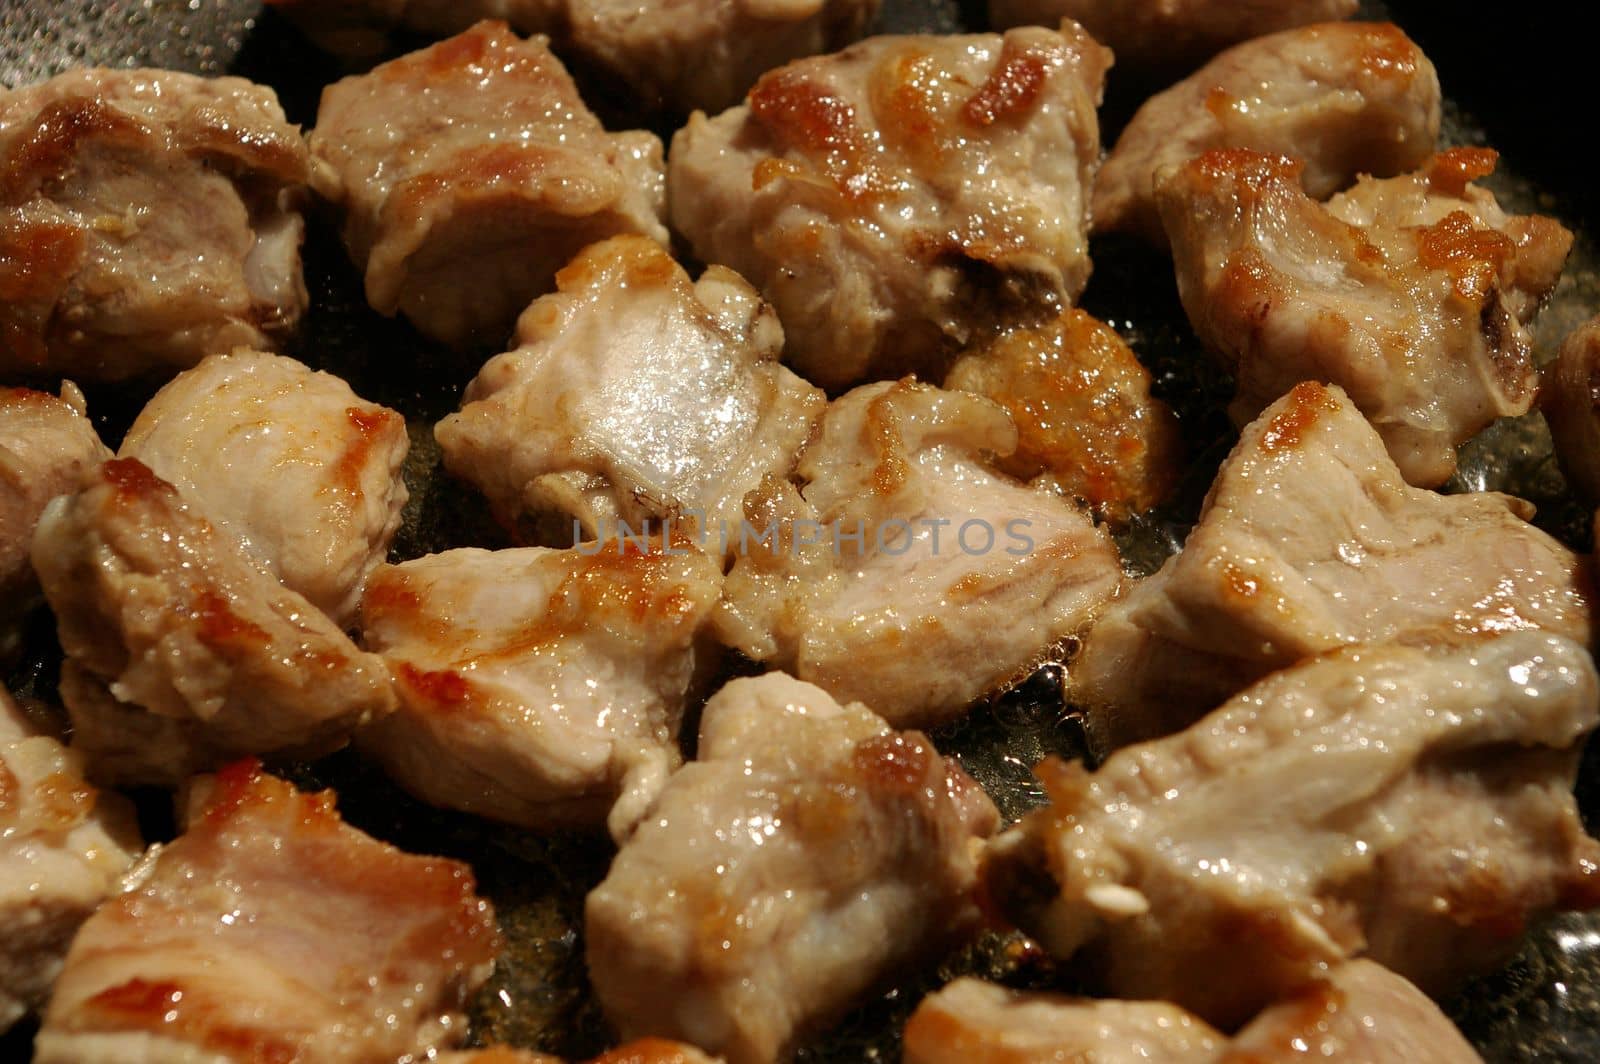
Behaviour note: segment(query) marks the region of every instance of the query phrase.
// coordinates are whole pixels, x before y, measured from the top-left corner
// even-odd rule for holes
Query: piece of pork
[[[441,38],[470,29],[475,23],[487,19],[502,20],[520,34],[559,34],[564,30],[571,4],[568,0],[267,0],[267,6],[287,17],[320,48],[351,61],[372,60],[382,55],[401,34]]]
[[[498,944],[493,911],[476,894],[471,869],[455,861],[405,854],[342,823],[331,792],[303,793],[245,760],[222,770],[182,836],[161,848],[135,889],[107,903],[83,926],[69,953],[35,1045],[36,1064],[193,1064],[200,1061],[290,1061],[329,1064],[431,1059],[434,1050],[459,1043],[466,1033],[465,1003],[490,972]]]
[[[1228,50],[1183,81],[1149,99],[1126,126],[1095,180],[1091,214],[1095,231],[1131,231],[1164,246],[1167,238],[1154,197],[1157,174],[1212,149],[1241,148],[1297,158],[1305,164],[1300,177],[1308,196],[1322,201],[1366,173],[1386,177],[1417,169],[1434,153],[1441,125],[1441,92],[1436,70],[1417,45],[1393,24],[1357,22],[1314,25],[1261,37]]]
[[[177,488],[182,496],[222,530],[235,536],[291,590],[300,594],[342,626],[352,624],[367,576],[384,560],[408,495],[400,473],[409,446],[404,419],[397,412],[359,398],[343,380],[286,357],[242,349],[212,356],[174,379],[152,398],[126,434],[119,454],[139,461]]]
[[[989,0],[990,24],[998,28],[1032,24],[1055,26],[1064,18],[1073,19],[1115,52],[1118,60],[1139,71],[1169,71],[1192,66],[1233,44],[1299,26],[1348,18],[1357,13],[1359,0]]]
[[[723,583],[719,564],[683,542],[657,540],[613,539],[580,549],[453,550],[377,571],[362,608],[365,644],[385,659],[395,676],[400,709],[362,734],[360,742],[402,784],[425,801],[520,825],[542,827],[609,822],[615,837],[623,837],[681,759],[676,739],[686,704],[714,659],[706,630]]]
[[[1116,331],[1081,310],[1071,309],[1042,326],[1009,329],[983,347],[961,357],[944,381],[945,387],[980,394],[1004,407],[1017,427],[1018,443],[1014,453],[994,459],[998,469],[1084,502],[1114,526],[1164,500],[1182,471],[1181,442],[1177,421],[1170,408],[1150,395],[1151,377]]]
[[[46,1001],[68,947],[82,922],[118,888],[121,878],[143,848],[131,805],[118,795],[100,792],[85,781],[80,757],[54,738],[37,733],[4,690],[0,688],[0,1033]]]
[[[673,140],[669,171],[671,221],[703,261],[727,264],[755,284],[778,311],[787,336],[786,358],[804,377],[832,390],[917,369],[940,378],[951,356],[983,330],[1025,314],[1059,310],[1077,297],[1088,279],[1087,200],[1099,153],[1097,108],[1111,55],[1069,22],[1059,30],[1023,29],[1000,36],[879,36],[831,56],[800,60],[764,75],[745,103],[711,119],[697,113]]]
[[[903,1064],[1042,1064],[1046,1062],[1082,1062],[1096,1064],[1215,1064],[1227,1037],[1178,1006],[1162,1002],[1082,999],[1043,993],[1021,993],[965,976],[925,998],[905,1026]]]
[[[1057,957],[1085,951],[1105,988],[1114,995],[1175,1001],[1219,1026],[1235,1025],[1348,957],[1366,954],[1436,995],[1503,962],[1516,949],[1529,922],[1553,911],[1600,904],[1600,845],[1586,835],[1571,791],[1584,739],[1600,717],[1600,692],[1589,652],[1572,640],[1542,632],[1517,631],[1419,647],[1398,643],[1335,650],[1273,675],[1179,734],[1120,750],[1092,774],[1080,764],[1048,759],[1038,771],[1052,801],[995,848],[989,886],[1027,930]]]
[[[1118,556],[1109,536],[1071,503],[1048,491],[1027,487],[993,470],[986,456],[1011,454],[1018,436],[1005,410],[974,394],[941,390],[909,380],[863,386],[833,402],[796,468],[803,487],[773,480],[747,499],[738,560],[730,572],[717,630],[732,647],[824,688],[837,699],[866,701],[895,726],[924,726],[958,717],[976,699],[1027,673],[1063,641],[1083,629],[1122,583]]]
[[[618,535],[620,521],[636,532],[668,520],[719,556],[742,516],[742,499],[768,475],[787,476],[825,402],[824,395],[777,362],[783,343],[782,327],[759,295],[733,271],[713,265],[695,283],[654,240],[624,235],[590,247],[557,275],[558,291],[535,301],[519,319],[515,350],[490,360],[466,391],[463,408],[436,428],[447,469],[482,488],[505,524],[559,515],[567,542]]]
[[[693,1046],[656,1038],[643,1038],[617,1047],[589,1060],[586,1064],[718,1064]],[[562,1064],[559,1058],[504,1046],[495,1046],[491,1048],[444,1053],[437,1057],[438,1064]]]
[[[403,314],[426,335],[455,346],[501,344],[530,300],[550,288],[555,272],[591,241],[632,231],[665,241],[662,147],[656,136],[642,132],[608,133],[583,103],[571,78],[540,36],[521,41],[501,22],[482,22],[461,34],[327,87],[309,143],[319,163],[313,182],[320,193],[344,210],[344,241],[364,276],[368,302],[383,315]]]
[[[1180,295],[1194,331],[1238,381],[1231,412],[1237,421],[1246,421],[1304,379],[1340,384],[1377,429],[1409,482],[1422,486],[1440,485],[1455,470],[1455,448],[1498,417],[1526,413],[1538,387],[1530,337],[1518,316],[1525,308],[1522,261],[1549,259],[1549,249],[1518,249],[1516,238],[1460,208],[1431,223],[1378,215],[1370,225],[1350,224],[1338,203],[1325,207],[1308,198],[1300,184],[1300,162],[1233,148],[1206,153],[1164,176],[1156,194],[1174,254]],[[1571,235],[1548,220],[1536,232],[1565,246]],[[1455,181],[1457,167],[1448,159],[1429,167]]]
[[[1547,374],[1540,402],[1551,431],[1558,457],[1570,485],[1591,501],[1600,501],[1600,315],[1573,331],[1563,343],[1558,358]]]
[[[1249,683],[1300,659],[1350,643],[1380,643],[1400,638],[1541,628],[1587,643],[1591,637],[1590,579],[1587,566],[1572,552],[1525,521],[1532,511],[1524,502],[1492,492],[1446,496],[1406,486],[1375,433],[1339,389],[1304,382],[1249,426],[1221,470],[1183,550],[1106,611],[1071,668],[1071,700],[1088,708],[1097,737],[1112,746],[1178,731]]]
[[[268,347],[295,325],[308,302],[298,257],[303,225],[296,205],[309,175],[310,158],[297,128],[287,122],[273,90],[235,77],[208,79],[171,71],[76,69],[36,85],[0,93],[0,341],[0,374],[106,380],[168,374],[235,345]]]
[[[707,703],[701,723],[699,758],[676,773],[586,903],[585,935],[590,978],[607,1016],[626,1037],[647,1034],[684,1039],[735,1064],[766,1064],[787,1058],[797,1039],[837,1016],[906,964],[933,958],[974,928],[979,914],[973,900],[978,840],[995,830],[999,816],[980,788],[918,732],[897,732],[859,703],[842,706],[817,687],[775,673],[730,682]]]
[[[30,555],[35,527],[47,503],[57,495],[75,491],[84,471],[111,456],[88,418],[82,393],[68,383],[59,397],[24,388],[0,388],[0,644],[10,641],[12,626],[38,601],[38,589]]]
[[[696,0],[665,4],[641,4],[634,0],[570,0],[568,30],[574,51],[614,83],[626,85],[636,108],[680,114],[697,109],[715,113],[738,103],[761,75],[796,58],[837,50],[861,38],[877,14],[881,0]]]
[[[355,728],[392,710],[395,699],[383,661],[356,648],[338,627],[300,595],[283,587],[236,538],[213,525],[174,488],[135,459],[114,459],[89,472],[77,494],[58,498],[45,511],[34,538],[33,563],[55,616],[66,659],[60,688],[74,725],[73,748],[83,753],[95,778],[114,782],[176,785],[190,775],[248,753],[314,756],[340,747]]]

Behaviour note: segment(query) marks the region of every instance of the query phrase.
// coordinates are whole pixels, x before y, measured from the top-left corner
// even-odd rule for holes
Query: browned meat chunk
[[[563,539],[618,536],[620,521],[636,532],[668,520],[714,555],[722,556],[724,532],[736,532],[744,497],[768,475],[787,476],[825,402],[823,394],[777,362],[784,336],[773,312],[744,280],[727,268],[712,266],[694,283],[656,242],[630,235],[589,247],[557,275],[558,291],[534,302],[519,320],[515,350],[490,360],[466,391],[463,408],[435,429],[449,470],[481,487],[507,524],[559,514]]]
[[[895,726],[921,726],[957,718],[978,698],[1031,671],[1056,645],[1085,628],[1121,586],[1120,564],[1112,541],[1086,514],[1051,492],[1028,487],[992,470],[987,455],[1007,455],[1016,448],[1017,433],[1003,409],[977,396],[904,381],[863,386],[833,402],[797,467],[803,487],[773,481],[747,499],[747,520],[740,530],[742,556],[730,572],[718,631],[735,649],[821,686],[837,699],[866,701]]]
[[[1224,48],[1252,38],[1308,24],[1348,18],[1358,11],[1358,0],[989,0],[990,22],[998,27],[1032,24],[1055,26],[1062,18],[1073,18],[1114,51],[1119,61],[1136,68],[1167,69],[1194,65]]]
[[[1325,208],[1307,197],[1300,185],[1301,164],[1279,157],[1232,149],[1210,152],[1168,174],[1156,195],[1173,248],[1180,294],[1196,333],[1236,378],[1235,420],[1247,420],[1303,379],[1340,384],[1374,425],[1409,482],[1428,487],[1445,481],[1455,468],[1455,447],[1498,417],[1525,413],[1538,387],[1529,336],[1520,319],[1528,309],[1523,262],[1564,258],[1571,234],[1549,220],[1508,219],[1499,227],[1472,209],[1451,209],[1436,221],[1382,209],[1360,216],[1367,194],[1360,189]],[[1433,163],[1426,181],[1459,198],[1482,158],[1452,154]],[[1521,231],[1530,231],[1539,247],[1518,246]]]
[[[1551,430],[1561,465],[1571,486],[1592,501],[1600,501],[1600,317],[1596,317],[1573,332],[1566,340],[1552,369],[1548,374],[1541,404]]]
[[[383,315],[403,314],[425,334],[452,345],[501,344],[527,302],[548,289],[557,270],[587,243],[631,231],[666,241],[667,234],[659,219],[665,197],[661,145],[652,133],[607,133],[584,104],[567,72],[540,37],[520,41],[500,22],[484,22],[457,36],[327,87],[309,143],[320,164],[315,178],[317,190],[345,210],[344,240],[365,277],[367,299]]]
[[[668,4],[642,4],[634,0],[570,0],[570,32],[575,49],[609,77],[630,87],[637,103],[646,108],[686,112],[697,108],[714,113],[739,103],[760,75],[793,59],[842,48],[861,37],[877,13],[880,0],[693,0]]]
[[[393,709],[395,697],[382,660],[361,651],[320,611],[281,584],[234,538],[187,504],[178,491],[135,459],[115,459],[89,474],[78,494],[58,499],[46,510],[34,540],[33,562],[53,610],[66,656],[61,691],[74,723],[73,749],[83,751],[95,776],[109,781],[172,784],[245,753],[318,755],[341,746],[355,728]]]
[[[1324,200],[1363,174],[1394,175],[1418,168],[1433,154],[1441,126],[1441,91],[1433,64],[1397,26],[1385,23],[1331,23],[1286,31],[1235,46],[1183,81],[1146,102],[1124,130],[1096,179],[1091,213],[1095,230],[1129,230],[1163,246],[1167,239],[1154,198],[1157,174],[1214,148],[1240,148],[1296,158],[1306,164],[1300,179],[1309,196]]]
[[[1544,628],[1587,643],[1591,630],[1589,574],[1573,553],[1526,522],[1527,504],[1495,493],[1444,496],[1405,485],[1372,429],[1338,389],[1303,383],[1249,426],[1225,464],[1182,551],[1105,612],[1072,668],[1073,699],[1089,707],[1097,730],[1112,745],[1180,730],[1244,686],[1270,672],[1341,645],[1440,635]]]
[[[1113,329],[1074,308],[1043,326],[1014,328],[957,362],[945,380],[945,387],[974,392],[1004,406],[1018,429],[1018,445],[1012,454],[994,460],[998,469],[1084,502],[1113,524],[1124,524],[1131,515],[1149,509],[1164,499],[1181,471],[1181,440],[1172,410],[1150,395],[1151,376]]]
[[[1070,22],[1060,30],[1026,29],[1004,35],[878,37],[831,56],[801,60],[763,76],[745,104],[711,119],[697,113],[674,138],[669,177],[672,220],[702,260],[726,264],[753,282],[776,308],[787,335],[786,359],[807,378],[832,390],[917,369],[940,376],[950,356],[983,329],[1021,313],[1061,308],[1076,298],[1088,279],[1087,196],[1100,151],[1096,110],[1111,56]]]
[[[341,625],[352,624],[366,578],[385,558],[408,495],[400,473],[409,445],[404,420],[397,412],[359,398],[344,381],[288,358],[243,349],[212,357],[179,376],[154,396],[127,433],[119,454],[143,462],[223,530],[239,538],[289,589],[299,593]]]
[[[310,160],[298,130],[287,122],[272,90],[237,78],[207,79],[170,71],[78,69],[33,86],[0,93],[0,318],[0,374],[112,379],[169,373],[236,345],[267,346],[295,325],[307,303],[298,255],[303,227],[295,196],[308,179]]]
[[[306,794],[242,761],[221,772],[183,836],[162,848],[134,890],[108,902],[84,925],[69,954],[36,1044],[37,1064],[191,1064],[198,1061],[294,1061],[309,1064],[365,1064],[376,1061],[423,1060],[464,1037],[466,1000],[489,975],[498,943],[492,910],[477,896],[470,868],[453,861],[405,854],[342,823],[330,792]]]
[[[1086,949],[1113,995],[1176,1001],[1214,1023],[1230,1025],[1318,979],[1325,966],[1366,954],[1436,994],[1505,960],[1528,922],[1554,910],[1600,903],[1600,845],[1585,834],[1571,790],[1584,739],[1600,717],[1600,691],[1589,653],[1570,640],[1543,632],[1515,632],[1424,649],[1398,644],[1337,650],[1267,678],[1180,734],[1118,751],[1092,774],[1080,764],[1049,760],[1038,770],[1053,802],[995,847],[993,894],[1014,899],[1013,915],[1054,954],[1065,957]]]
[[[361,741],[406,788],[433,803],[531,827],[610,822],[616,837],[625,835],[680,761],[676,737],[687,702],[714,657],[704,635],[723,582],[719,564],[689,547],[629,539],[593,544],[591,550],[454,550],[378,570],[363,602],[365,645],[381,654],[395,673],[400,709],[362,735]]]
[[[81,923],[118,888],[120,879],[142,849],[132,807],[118,795],[99,792],[84,780],[81,759],[54,738],[38,734],[0,688],[0,1033],[46,1000],[70,944]]]
[[[590,977],[607,1015],[626,1036],[650,1034],[684,1039],[735,1064],[765,1064],[785,1058],[799,1036],[834,1018],[904,964],[933,957],[975,926],[975,848],[997,825],[997,811],[972,781],[918,732],[897,733],[859,703],[842,707],[819,689],[779,674],[733,681],[705,705],[698,760],[677,772],[587,902],[585,929]]]

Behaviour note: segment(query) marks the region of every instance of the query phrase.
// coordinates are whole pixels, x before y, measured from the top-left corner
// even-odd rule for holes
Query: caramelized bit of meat
[[[435,429],[449,470],[481,487],[508,526],[558,514],[585,538],[607,538],[667,523],[718,557],[736,547],[743,497],[769,475],[786,476],[825,402],[824,395],[777,362],[784,336],[774,314],[751,287],[729,269],[712,266],[694,283],[658,243],[631,235],[590,246],[557,275],[559,290],[534,302],[520,319],[515,350],[490,360],[467,390],[462,409]]]
[[[1146,101],[1122,133],[1095,182],[1092,215],[1095,229],[1132,231],[1162,246],[1167,240],[1154,194],[1158,175],[1212,149],[1237,148],[1296,158],[1305,163],[1300,178],[1306,193],[1323,200],[1366,173],[1385,177],[1413,170],[1428,161],[1438,138],[1441,121],[1441,93],[1436,71],[1417,46],[1394,25],[1374,23],[1313,25],[1262,37],[1232,48],[1183,81]]]
[[[974,844],[997,826],[998,813],[955,763],[939,757],[920,733],[897,734],[859,703],[841,706],[819,689],[776,673],[731,682],[707,703],[701,723],[699,758],[676,773],[586,903],[586,948],[591,979],[606,1014],[625,1036],[650,1034],[684,1039],[735,1064],[765,1064],[785,1058],[798,1038],[832,1020],[904,965],[933,957],[976,927]]]
[[[1600,845],[1585,834],[1571,791],[1584,738],[1596,723],[1600,699],[1593,662],[1579,643],[1544,632],[1513,632],[1504,636],[1435,643],[1426,649],[1399,644],[1350,648],[1324,654],[1261,681],[1182,733],[1116,752],[1094,773],[1056,760],[1039,769],[1052,801],[995,850],[991,894],[1013,899],[1023,926],[1058,957],[1089,950],[1112,994],[1173,1000],[1220,1025],[1238,1024],[1266,1004],[1315,982],[1326,966],[1362,953],[1437,994],[1504,961],[1527,922],[1592,890]],[[1042,877],[1058,889],[1052,898],[1018,888]]]
[[[1592,502],[1600,502],[1600,316],[1577,328],[1563,343],[1558,358],[1547,376],[1541,406],[1550,426],[1558,457],[1569,484]]]
[[[345,209],[344,242],[365,274],[367,299],[383,315],[405,314],[422,332],[452,345],[500,344],[526,303],[549,288],[555,273],[578,249],[608,236],[635,231],[665,242],[668,235],[659,220],[665,196],[660,141],[646,132],[607,133],[583,103],[571,78],[540,37],[519,41],[502,22],[482,22],[455,38],[378,66],[368,74],[344,79],[326,89],[310,145],[320,162],[319,191]]]
[[[46,510],[34,539],[33,562],[53,610],[66,657],[61,692],[74,721],[74,749],[82,751],[96,776],[110,781],[172,784],[245,753],[316,754],[340,747],[354,728],[391,710],[395,699],[382,661],[357,649],[337,626],[301,596],[283,587],[238,539],[208,521],[173,487],[134,458],[110,460],[86,476],[77,494],[56,499]]]
[[[211,357],[174,379],[150,401],[126,435],[119,454],[138,460],[172,485],[221,529],[237,537],[267,569],[342,626],[353,621],[365,580],[386,555],[408,495],[400,471],[409,445],[403,417],[392,410],[360,400],[340,378],[312,370],[293,359],[243,349]]]
[[[1067,501],[1048,491],[1029,488],[993,470],[986,456],[1011,454],[1018,433],[1003,410],[979,396],[902,381],[860,387],[832,403],[796,468],[802,488],[772,480],[746,498],[745,529],[716,623],[722,639],[749,657],[777,665],[843,699],[869,700],[896,726],[946,721],[961,715],[975,699],[1030,671],[1059,642],[1083,629],[1120,586],[1120,567],[1110,537]]]
[[[1077,297],[1089,277],[1085,201],[1100,149],[1096,111],[1111,55],[1070,22],[1058,32],[1031,28],[1002,36],[876,37],[831,56],[800,60],[764,75],[743,105],[712,119],[696,114],[674,140],[669,176],[673,222],[702,260],[727,264],[759,287],[784,323],[787,359],[807,378],[832,390],[917,369],[940,376],[954,353],[1000,322],[1061,308]]]
[[[1018,428],[1016,452],[995,461],[998,468],[1021,479],[1036,480],[1086,503],[1117,525],[1162,501],[1180,473],[1180,439],[1176,419],[1168,407],[1150,396],[1151,377],[1115,331],[1075,308],[1041,327],[1017,327],[957,362],[944,382],[946,387],[979,393],[1004,407]]]
[[[0,321],[0,372],[13,376],[117,379],[167,374],[234,345],[269,346],[294,326],[307,304],[299,257],[302,223],[296,204],[310,173],[310,155],[270,89],[236,78],[201,78],[173,71],[77,69],[30,87],[0,91]]]
[[[398,781],[426,801],[516,824],[539,827],[609,822],[615,836],[624,837],[680,759],[676,740],[684,709],[708,663],[702,636],[723,582],[717,563],[685,546],[652,539],[643,549],[614,538],[580,550],[455,550],[378,570],[363,603],[365,639],[397,672],[400,709],[359,739]]]
[[[1422,486],[1439,485],[1455,468],[1455,448],[1497,417],[1524,413],[1530,408],[1538,384],[1526,323],[1558,276],[1572,236],[1550,219],[1507,217],[1487,191],[1470,187],[1467,198],[1438,195],[1425,174],[1383,180],[1365,179],[1324,207],[1308,198],[1297,182],[1298,163],[1243,150],[1212,151],[1167,174],[1156,194],[1174,251],[1180,294],[1196,333],[1238,380],[1232,414],[1247,420],[1303,379],[1340,384],[1380,433],[1409,482]]]
[[[37,734],[4,690],[0,690],[0,1034],[31,1010],[43,1006],[78,926],[108,897],[117,891],[120,878],[142,849],[132,807],[119,795],[99,792],[84,780],[81,758],[53,738]]]
[[[408,855],[342,824],[330,795],[306,795],[246,762],[226,768],[181,837],[163,847],[135,889],[108,902],[83,926],[69,953],[35,1048],[40,1064],[106,1064],[129,1060],[223,1059],[268,1062],[424,1059],[465,1036],[465,1002],[489,973],[498,944],[492,910],[476,894],[471,870],[453,861]]]
[[[1491,492],[1448,496],[1406,486],[1375,433],[1338,389],[1303,382],[1249,426],[1225,463],[1182,550],[1111,608],[1091,632],[1072,670],[1072,700],[1089,708],[1096,734],[1111,746],[1180,730],[1247,684],[1301,659],[1346,644],[1542,628],[1586,642],[1591,633],[1590,574],[1573,553],[1529,524],[1521,502]]]

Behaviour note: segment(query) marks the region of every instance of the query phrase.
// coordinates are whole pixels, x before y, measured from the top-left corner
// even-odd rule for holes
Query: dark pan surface
[[[509,948],[474,1008],[474,1042],[506,1041],[579,1059],[605,1047],[611,1038],[587,990],[582,958],[581,900],[610,861],[610,843],[595,835],[538,835],[420,806],[347,752],[312,765],[283,767],[302,786],[336,786],[346,819],[409,850],[444,854],[471,862],[499,913]],[[1566,277],[1536,330],[1540,356],[1548,359],[1567,331],[1600,308],[1595,235],[1600,232],[1600,195],[1555,131],[1582,132],[1594,123],[1579,116],[1546,119],[1578,101],[1564,82],[1582,47],[1581,34],[1531,20],[1518,25],[1486,24],[1457,6],[1396,0],[1387,8],[1369,2],[1367,16],[1393,15],[1434,56],[1449,98],[1445,138],[1452,143],[1488,143],[1503,149],[1505,170],[1490,183],[1511,208],[1553,213],[1581,236]],[[249,77],[277,88],[292,119],[311,126],[321,86],[343,72],[256,0],[0,0],[0,82],[19,86],[75,65],[144,65]],[[312,218],[305,255],[312,306],[291,355],[344,376],[360,394],[406,413],[414,448],[405,473],[413,495],[393,555],[398,559],[459,545],[505,545],[476,496],[440,474],[430,427],[450,410],[487,352],[452,356],[369,310],[328,218]],[[1094,247],[1095,274],[1083,306],[1120,330],[1155,374],[1159,393],[1179,411],[1193,465],[1176,500],[1138,525],[1121,542],[1131,568],[1150,572],[1180,543],[1234,435],[1223,413],[1230,387],[1201,355],[1178,305],[1169,263],[1139,246],[1108,238]],[[1472,984],[1447,1008],[1489,1061],[1600,1061],[1600,917],[1565,915],[1534,931],[1521,955],[1501,972]],[[1009,819],[1040,800],[1028,768],[1047,752],[1083,756],[1083,732],[1060,698],[1060,671],[1048,666],[1028,682],[933,737],[987,787]],[[932,971],[910,976],[801,1052],[809,1063],[897,1060],[899,1027],[924,992],[956,973],[978,971],[1017,986],[1073,987],[1073,977],[1009,939],[993,935]],[[1550,455],[1548,435],[1537,415],[1494,427],[1469,448],[1454,487],[1513,491],[1539,505],[1538,524],[1587,551],[1589,510],[1570,496]],[[981,1],[886,0],[883,32],[943,31],[982,26]],[[28,655],[7,677],[13,690],[51,699],[58,658],[48,617],[41,616],[30,633]],[[114,444],[148,395],[133,389],[99,389],[88,396],[103,435]],[[1104,119],[1107,143],[1149,90],[1114,71]],[[1591,755],[1578,791],[1592,828],[1600,814],[1600,763]],[[141,801],[152,838],[170,835],[163,795]],[[0,1039],[0,1062],[27,1060],[30,1029]]]

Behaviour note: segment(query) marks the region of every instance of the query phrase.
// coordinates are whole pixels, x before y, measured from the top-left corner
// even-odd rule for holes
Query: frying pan
[[[474,1045],[503,1040],[581,1060],[612,1041],[585,981],[581,935],[582,897],[604,874],[613,849],[599,834],[537,834],[421,806],[348,751],[314,764],[281,767],[303,787],[335,786],[347,821],[407,849],[470,861],[500,917],[508,948],[472,1010]],[[1447,93],[1446,140],[1500,147],[1503,169],[1489,184],[1513,210],[1552,213],[1581,235],[1567,274],[1536,330],[1537,352],[1548,360],[1565,333],[1600,307],[1595,233],[1600,233],[1600,188],[1576,167],[1569,137],[1593,134],[1582,113],[1552,124],[1544,116],[1582,101],[1582,35],[1534,8],[1514,22],[1469,5],[1366,3],[1363,17],[1393,17],[1434,57]],[[256,0],[0,0],[0,82],[22,85],[75,65],[150,65],[210,74],[235,73],[275,87],[292,120],[311,126],[322,86],[346,72]],[[405,471],[412,497],[392,554],[397,560],[459,545],[508,546],[477,495],[442,474],[430,427],[453,407],[488,351],[456,355],[429,344],[407,326],[371,313],[329,218],[312,215],[304,254],[312,306],[289,353],[345,377],[359,393],[407,414],[413,449]],[[1095,274],[1082,305],[1124,333],[1155,376],[1158,393],[1178,410],[1192,464],[1174,499],[1119,540],[1130,571],[1151,572],[1181,541],[1234,434],[1223,412],[1231,387],[1200,353],[1183,316],[1167,260],[1122,239],[1095,240]],[[1500,972],[1472,983],[1445,1007],[1489,1061],[1600,1061],[1600,917],[1566,914],[1533,931],[1520,955]],[[1042,800],[1028,768],[1046,753],[1088,757],[1082,729],[1061,698],[1061,669],[1047,665],[1027,681],[934,735],[989,791],[1009,820]],[[909,974],[799,1052],[806,1062],[895,1061],[900,1026],[923,993],[955,974],[975,972],[1021,987],[1074,988],[1074,976],[1007,936],[992,934],[929,971]],[[1467,449],[1452,488],[1512,491],[1538,504],[1537,524],[1587,552],[1589,509],[1570,495],[1551,457],[1548,435],[1537,415],[1493,427]],[[982,2],[886,0],[879,32],[949,31],[982,27]],[[51,702],[59,659],[50,619],[42,610],[25,634],[23,654],[5,676],[13,691]],[[89,389],[90,409],[106,442],[115,444],[148,395],[148,388]],[[1107,144],[1152,87],[1114,70],[1103,120]],[[165,795],[136,794],[148,838],[162,839],[173,833]],[[1586,758],[1578,795],[1591,829],[1600,815],[1600,756]],[[0,1062],[26,1061],[33,1031],[25,1025],[0,1039]]]

